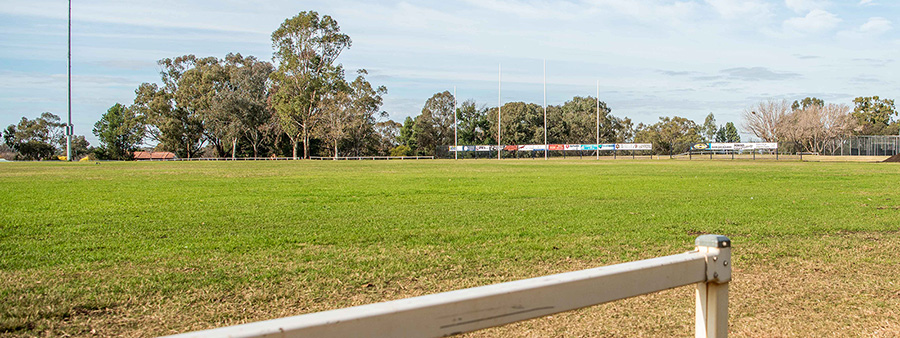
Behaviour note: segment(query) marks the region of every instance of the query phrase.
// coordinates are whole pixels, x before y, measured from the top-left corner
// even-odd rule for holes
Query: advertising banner
[[[650,143],[627,143],[625,144],[616,144],[615,146],[617,150],[652,150],[652,144]]]
[[[778,148],[778,143],[694,143],[691,148],[693,150],[773,150]]]
[[[594,151],[598,149],[602,151],[625,150],[652,150],[652,144],[648,143],[643,143],[637,144],[628,143],[624,144],[568,144],[564,145],[560,144],[542,145],[507,145],[503,146],[491,145],[482,145],[448,146],[448,151],[453,152],[463,152],[476,151],[481,152],[496,151],[499,149],[507,151],[543,151],[548,149],[552,151]],[[732,146],[738,149],[754,149],[749,147],[755,146],[759,149],[777,149],[777,143],[745,143],[743,144],[734,144],[739,146]],[[709,143],[699,143],[694,146],[694,150],[701,149],[709,149]],[[722,147],[730,144],[718,143],[714,143],[718,147]],[[770,148],[759,148],[759,145],[763,145]],[[735,148],[716,148],[719,149],[735,149]]]

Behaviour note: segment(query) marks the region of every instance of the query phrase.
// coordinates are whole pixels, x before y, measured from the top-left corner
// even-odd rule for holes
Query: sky
[[[208,1],[74,0],[72,10],[72,118],[76,134],[83,135],[96,146],[93,125],[114,103],[132,104],[136,87],[145,82],[160,83],[158,60],[188,54],[220,57],[232,52],[272,60],[271,34],[285,19],[310,10],[335,18],[353,43],[338,59],[352,77],[355,69],[368,69],[370,82],[389,88],[382,107],[394,121],[419,114],[425,101],[435,93],[456,88],[459,100],[474,99],[478,105],[498,105],[498,77],[502,77],[502,100],[543,104],[543,66],[546,61],[547,104],[561,104],[575,96],[597,96],[609,104],[613,115],[630,118],[637,123],[653,123],[663,116],[684,116],[700,123],[711,112],[720,124],[733,122],[740,127],[740,112],[763,100],[797,100],[812,95],[830,103],[849,104],[858,95],[900,99],[900,33],[900,0],[574,0],[346,1],[342,0]],[[0,1],[0,127],[49,111],[67,119],[67,2],[59,0]]]

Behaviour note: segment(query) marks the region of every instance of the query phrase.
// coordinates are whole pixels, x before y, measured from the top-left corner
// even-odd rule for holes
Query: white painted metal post
[[[457,117],[458,113],[457,102],[457,95],[456,86],[454,86],[454,95],[453,93],[454,109],[453,113],[454,119],[454,156],[458,161],[458,151],[459,153],[458,144],[458,127]]]
[[[731,279],[731,242],[727,237],[719,235],[704,235],[697,238],[695,242],[697,250],[701,253],[708,253],[713,255],[707,256],[707,275],[706,282],[700,282],[696,284],[696,326],[695,337],[700,338],[726,338],[728,331],[728,283]]]
[[[547,135],[547,114],[546,105],[547,107],[546,98],[546,59],[544,59],[543,66],[543,102],[544,124],[544,142],[545,150],[544,148],[545,160],[548,160],[549,147]]]
[[[66,161],[72,161],[72,142],[73,134],[72,113],[71,102],[72,102],[71,67],[71,0],[69,0],[68,5],[68,63],[67,67],[68,85],[68,94],[67,98],[68,102],[68,119],[66,127]]]
[[[600,120],[600,111],[599,90],[599,80],[597,80],[597,93],[596,108],[597,112],[596,131],[596,140],[597,146],[596,155],[596,159],[599,160],[599,153],[600,149],[599,140],[600,130],[599,132]]]

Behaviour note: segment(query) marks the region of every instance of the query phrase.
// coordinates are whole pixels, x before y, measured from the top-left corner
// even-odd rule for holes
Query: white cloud
[[[813,10],[825,8],[828,4],[827,1],[819,0],[785,0],[785,5],[790,9],[798,13],[802,13]]]
[[[881,34],[891,30],[892,28],[892,22],[886,18],[880,17],[872,17],[864,24],[859,27],[859,31],[862,33],[877,34]]]
[[[481,8],[515,15],[522,18],[533,19],[550,19],[563,20],[572,19],[585,14],[587,9],[574,3],[567,2],[563,3],[534,2],[515,0],[466,0],[470,5]]]
[[[588,2],[601,10],[611,10],[617,13],[623,14],[639,21],[667,22],[687,20],[695,16],[699,10],[699,6],[694,1],[675,1],[668,4],[663,4],[651,1],[632,1],[610,0],[593,0]]]
[[[850,41],[867,41],[891,30],[892,30],[892,22],[886,18],[880,17],[872,17],[867,22],[856,28],[842,31],[837,34],[838,38]]]
[[[810,11],[805,17],[795,17],[784,21],[783,26],[785,31],[801,33],[815,33],[830,30],[836,27],[842,20],[832,13],[819,9]]]
[[[873,0],[861,0],[859,4],[859,5],[864,6],[873,5],[875,4]]]
[[[729,19],[749,18],[755,21],[761,19],[770,18],[773,14],[773,10],[771,4],[763,1],[755,0],[705,0],[710,5],[723,17]]]
[[[620,20],[654,24],[659,23],[673,25],[677,25],[687,21],[693,21],[700,10],[700,6],[693,0],[683,1],[668,1],[662,2],[654,0],[632,1],[610,0],[588,0],[571,2],[567,1],[515,0],[465,0],[469,4],[478,8],[530,20],[555,21],[566,21],[587,20],[604,22],[618,19]]]
[[[130,0],[113,2],[89,1],[72,6],[72,22],[88,22],[118,24],[163,28],[198,29],[216,31],[269,34],[269,32],[258,25],[254,25],[254,20],[246,20],[246,14],[238,11],[228,12],[221,9],[212,10],[200,4],[187,4],[183,3],[164,5]],[[0,8],[0,13],[17,16],[42,17],[56,19],[66,19],[66,7],[55,1],[43,0],[33,0],[35,1],[11,3]],[[244,25],[235,25],[231,23],[244,20]]]

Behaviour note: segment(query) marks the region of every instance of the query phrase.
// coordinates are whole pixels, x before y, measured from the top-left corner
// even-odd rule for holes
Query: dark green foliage
[[[377,139],[376,146],[376,155],[390,155],[392,149],[400,144],[399,138],[400,136],[400,131],[403,125],[392,120],[389,120],[381,122],[377,122],[374,127],[375,135]]]
[[[891,123],[898,114],[893,99],[883,99],[878,96],[872,97],[858,97],[854,99],[855,106],[852,114],[857,120],[858,127],[857,134],[862,135],[893,135],[898,134],[897,127],[900,121]]]
[[[483,107],[478,108],[474,100],[465,100],[459,107],[457,113],[459,145],[482,145],[490,143],[490,127],[491,123],[488,120],[488,108]]]
[[[736,143],[741,141],[739,133],[737,129],[732,122],[728,122],[717,131],[715,137],[715,142]]]
[[[391,149],[389,155],[392,156],[408,156],[415,155],[413,151],[409,146],[405,145],[400,145]]]
[[[677,154],[688,150],[691,144],[704,140],[700,134],[700,127],[694,122],[685,118],[676,116],[671,118],[667,117],[661,117],[658,123],[651,125],[646,125],[640,124],[637,128],[635,139],[636,142],[652,143],[655,154]]]
[[[176,89],[170,84],[163,88],[151,83],[142,83],[135,92],[136,96],[132,108],[143,117],[147,128],[146,133],[153,140],[157,142],[157,150],[164,151],[170,151],[183,158],[197,157],[200,151],[203,130],[202,121],[188,109],[179,105],[174,99],[173,91]]]
[[[741,142],[741,139],[738,131],[733,122],[727,122],[725,126],[725,134],[724,132],[726,142],[732,143],[736,143]]]
[[[435,94],[425,102],[420,115],[415,118],[415,125],[414,123],[417,150],[421,153],[429,155],[434,155],[438,146],[444,146],[454,144],[454,132],[453,128],[454,106],[454,97],[448,90],[440,93]]]
[[[53,158],[57,154],[64,152],[66,147],[65,124],[61,122],[59,116],[48,112],[44,112],[38,118],[30,120],[23,116],[18,124],[8,126],[3,134],[3,138],[6,145],[11,149],[17,152],[19,158],[27,160],[45,160]],[[81,136],[81,142],[77,142],[74,146],[80,146],[87,147],[86,142]],[[73,140],[78,141],[77,135]]]
[[[807,97],[799,101],[794,101],[791,106],[792,110],[795,111],[808,108],[813,106],[824,107],[824,100],[813,97]]]
[[[344,130],[343,136],[339,141],[343,152],[351,156],[364,156],[376,153],[382,140],[376,132],[376,124],[378,119],[387,117],[388,113],[380,110],[383,103],[383,96],[387,94],[386,86],[373,87],[365,77],[369,73],[364,69],[360,69],[356,78],[346,86],[347,106],[343,108],[348,111],[347,118],[334,127]]]
[[[272,35],[272,40],[277,68],[271,75],[272,89],[271,105],[275,109],[281,129],[286,133],[293,143],[293,157],[297,157],[296,147],[299,142],[303,142],[304,158],[309,156],[309,142],[319,117],[322,113],[322,104],[329,94],[336,91],[335,85],[339,83],[333,79],[343,79],[343,70],[340,64],[334,64],[342,51],[350,47],[351,43],[349,36],[341,33],[337,21],[327,15],[320,16],[314,11],[305,11],[284,21]]]
[[[415,120],[411,117],[407,116],[400,130],[399,134],[398,141],[400,145],[404,145],[414,151],[417,149],[417,134],[415,124]]]
[[[543,144],[543,112],[542,107],[536,104],[520,102],[509,102],[504,104],[501,110],[501,127],[502,131],[501,144]],[[487,116],[488,127],[490,138],[490,144],[497,144],[497,109],[493,108],[488,111]]]
[[[138,149],[143,140],[145,127],[143,121],[144,117],[136,115],[132,109],[123,105],[117,103],[108,109],[108,110],[94,126],[93,133],[100,141],[100,146],[95,152],[101,159],[120,160],[129,160],[133,159],[133,152]]]

